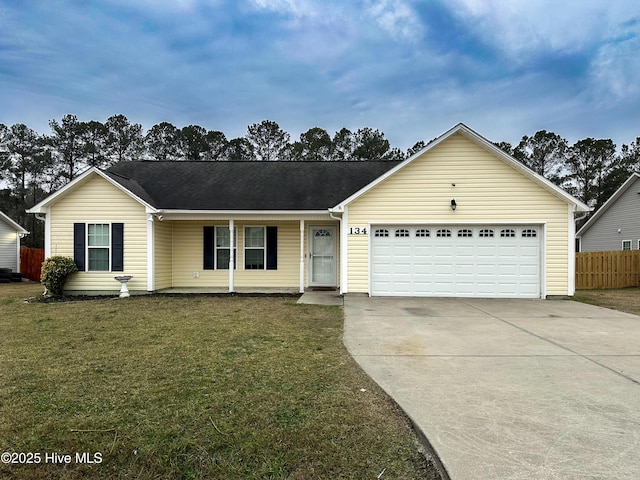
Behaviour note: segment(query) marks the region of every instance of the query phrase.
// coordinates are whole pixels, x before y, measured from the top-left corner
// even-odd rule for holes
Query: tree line
[[[40,134],[24,124],[0,125],[0,186],[0,209],[33,233],[23,241],[26,246],[43,246],[43,225],[24,211],[73,179],[88,167],[107,168],[117,162],[143,159],[153,161],[390,161],[403,160],[424,148],[428,143],[421,140],[404,152],[392,145],[379,130],[367,127],[352,131],[344,127],[332,136],[323,128],[314,127],[301,134],[295,142],[275,121],[267,120],[249,125],[244,136],[229,140],[223,132],[192,125],[179,128],[168,122],[156,124],[144,133],[141,124],[131,123],[123,114],[111,116],[103,123],[96,121],[80,121],[75,115],[67,114],[60,120],[49,120],[50,134]],[[632,172],[640,170],[640,137],[618,150],[612,140],[587,138],[571,145],[560,135],[542,130],[531,136],[524,136],[517,145],[501,142],[494,144],[527,166],[591,206],[598,209]]]

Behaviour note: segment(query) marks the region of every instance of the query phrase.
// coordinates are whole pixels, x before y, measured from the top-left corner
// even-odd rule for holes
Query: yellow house
[[[574,291],[574,259],[575,215],[590,208],[536,174],[461,123],[406,160],[394,162],[121,162],[104,171],[92,168],[30,210],[45,221],[45,254],[73,256],[80,271],[69,278],[65,289],[70,293],[116,293],[120,288],[113,276],[133,275],[128,288],[135,293],[184,288],[224,292],[286,290],[302,292],[308,288],[336,288],[344,293],[362,293],[379,296],[438,296],[526,298],[573,295]]]

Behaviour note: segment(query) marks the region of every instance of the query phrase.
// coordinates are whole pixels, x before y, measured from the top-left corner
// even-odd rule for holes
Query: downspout
[[[583,214],[581,216],[577,217],[574,215],[574,222],[581,220],[587,216],[589,212],[583,212]]]
[[[37,219],[44,222],[45,224],[44,246],[45,254],[45,258],[51,257],[51,235],[49,215],[40,213],[36,213],[35,215]]]

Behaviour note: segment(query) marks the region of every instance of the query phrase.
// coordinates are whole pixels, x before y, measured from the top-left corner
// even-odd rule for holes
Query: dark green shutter
[[[210,226],[204,226],[203,229],[203,242],[204,246],[203,253],[203,269],[208,270],[214,270],[214,227]]]
[[[79,271],[85,271],[86,267],[85,266],[85,223],[74,223],[74,236],[73,243],[74,261]]]
[[[267,260],[267,270],[277,270],[277,227],[273,226],[266,226],[266,238]]]
[[[112,271],[123,271],[124,269],[123,261],[124,253],[123,228],[123,223],[113,223],[112,226]]]

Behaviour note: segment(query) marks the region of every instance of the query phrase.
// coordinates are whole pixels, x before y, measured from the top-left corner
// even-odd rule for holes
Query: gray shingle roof
[[[211,210],[324,210],[338,204],[398,164],[396,161],[340,162],[171,162],[138,161],[117,163],[105,171],[111,178],[151,205],[159,209]]]

